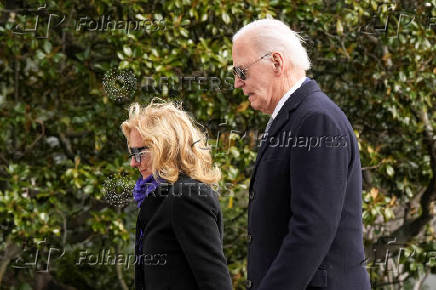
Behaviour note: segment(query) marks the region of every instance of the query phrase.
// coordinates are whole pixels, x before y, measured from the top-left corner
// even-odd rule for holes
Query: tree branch
[[[424,275],[419,278],[419,279],[414,286],[413,290],[420,290],[422,288],[423,284],[425,281],[430,271],[430,269],[427,269]]]
[[[116,266],[117,277],[122,289],[124,290],[128,290],[128,287],[125,281],[124,280],[122,270],[122,264],[117,262],[116,263],[115,262]],[[118,257],[119,249],[119,244],[117,248],[117,252],[115,256],[116,257]]]
[[[430,222],[433,218],[432,209],[432,202],[436,200],[436,141],[434,137],[433,129],[430,123],[426,109],[424,108],[417,113],[423,123],[425,128],[424,133],[424,143],[430,157],[430,165],[433,175],[430,181],[420,199],[419,202],[422,212],[420,216],[404,224],[392,233],[391,237],[396,239],[397,243],[405,243],[410,241],[410,239],[419,234],[424,226]],[[377,242],[381,241],[380,239],[385,237],[381,237]]]
[[[14,244],[9,237],[6,243],[5,251],[5,255],[1,261],[0,268],[0,285],[1,287],[3,277],[5,272],[6,272],[7,267],[12,259],[14,258],[20,253],[21,249]]]

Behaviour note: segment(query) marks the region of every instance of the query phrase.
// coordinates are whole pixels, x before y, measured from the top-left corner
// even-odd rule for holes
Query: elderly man
[[[245,26],[234,35],[232,53],[235,78],[235,88],[241,88],[255,110],[271,115],[261,142],[250,184],[248,220],[248,288],[262,290],[296,290],[307,289],[362,290],[370,289],[369,277],[364,265],[364,255],[362,231],[361,169],[358,144],[348,119],[338,106],[323,93],[315,81],[306,77],[306,72],[310,67],[310,61],[298,35],[282,22],[277,20],[257,20]]]

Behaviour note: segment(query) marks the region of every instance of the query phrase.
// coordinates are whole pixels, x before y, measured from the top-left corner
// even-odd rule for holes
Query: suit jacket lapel
[[[320,91],[320,88],[314,80],[310,80],[297,89],[285,103],[279,113],[273,121],[270,128],[268,133],[262,137],[261,142],[262,142],[256,158],[255,164],[252,175],[250,181],[250,191],[252,188],[252,184],[254,180],[255,175],[263,154],[268,146],[268,140],[272,137],[276,135],[284,125],[288,122],[290,117],[290,113],[295,110],[304,99],[308,95],[316,91]]]
[[[256,169],[260,161],[262,156],[267,148],[269,143],[268,140],[276,134],[279,129],[283,127],[287,122],[289,118],[289,116],[288,112],[281,112],[281,113],[277,115],[275,119],[273,121],[269,130],[269,132],[263,135],[261,141],[261,146],[258,152],[258,153],[255,164],[255,169]]]

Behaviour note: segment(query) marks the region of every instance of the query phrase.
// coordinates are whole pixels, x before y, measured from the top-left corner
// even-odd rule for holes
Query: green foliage
[[[271,16],[283,20],[307,39],[306,45],[314,67],[309,73],[349,117],[358,138],[364,177],[363,214],[367,255],[371,258],[371,247],[381,236],[388,235],[400,226],[403,207],[410,207],[406,217],[409,221],[426,216],[425,206],[431,207],[436,194],[434,187],[436,146],[435,55],[435,32],[426,25],[427,17],[436,17],[436,0],[428,1],[432,6],[416,1],[383,4],[379,1],[247,1],[243,2],[198,0],[150,1],[47,1],[46,14],[42,15],[36,32],[17,34],[15,26],[30,28],[35,20],[35,9],[45,1],[26,1],[10,7],[0,4],[1,9],[27,8],[28,11],[3,12],[0,17],[0,191],[0,216],[3,232],[0,250],[5,253],[0,263],[8,267],[0,276],[3,289],[31,289],[38,274],[35,269],[14,269],[18,255],[26,262],[35,257],[25,249],[44,239],[47,247],[65,249],[65,254],[50,264],[50,277],[61,285],[84,289],[118,289],[122,280],[131,288],[133,281],[133,269],[76,265],[80,250],[97,253],[103,248],[127,254],[132,252],[137,208],[132,204],[125,208],[112,207],[104,202],[104,184],[108,177],[124,173],[135,179],[137,173],[129,168],[125,142],[119,126],[127,117],[126,105],[135,100],[145,104],[153,97],[182,101],[184,106],[208,131],[213,157],[224,173],[219,188],[225,223],[224,247],[235,289],[243,289],[246,276],[246,228],[249,178],[256,155],[256,137],[266,124],[267,116],[254,112],[240,90],[233,90],[231,67],[231,37],[240,27],[254,20]],[[405,249],[400,255],[404,280],[418,277],[427,271],[435,271],[435,264],[427,263],[429,251],[434,251],[435,236],[430,217],[417,233],[404,230],[400,236]],[[136,94],[129,100],[116,101],[105,93],[102,82],[105,73],[114,68],[131,69],[137,80]],[[90,31],[77,25],[82,17],[99,20],[103,15],[120,20],[149,20],[154,26],[128,33],[124,29]],[[146,81],[151,78],[157,83],[163,76],[175,81],[181,77],[195,77],[192,87],[175,88],[173,83],[158,89]],[[380,268],[370,267],[372,283],[389,283],[396,279]],[[386,20],[390,27],[384,32],[374,32],[374,26],[384,24]],[[423,203],[419,196],[429,191],[430,203]],[[398,14],[405,11],[416,18],[400,19]],[[219,79],[218,90],[209,83],[212,78]],[[48,13],[58,14],[49,26]],[[208,78],[201,86],[199,76]],[[37,38],[49,31],[48,38]],[[65,20],[56,26],[65,14]]]

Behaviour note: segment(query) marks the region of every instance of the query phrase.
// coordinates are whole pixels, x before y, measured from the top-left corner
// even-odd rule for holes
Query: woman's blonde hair
[[[136,103],[131,104],[129,108],[129,118],[121,124],[121,129],[129,144],[130,131],[136,128],[144,140],[145,146],[149,147],[152,153],[152,172],[155,179],[159,177],[165,179],[169,182],[173,183],[178,179],[179,173],[183,173],[206,184],[216,184],[221,178],[221,170],[213,165],[211,154],[206,145],[207,141],[206,136],[195,126],[195,122],[191,116],[181,108],[181,105],[154,98],[149,105],[144,107]]]

